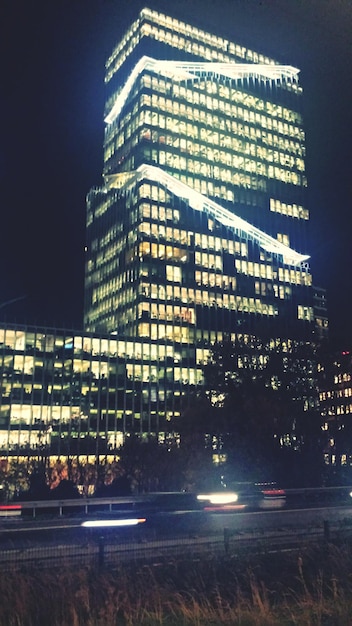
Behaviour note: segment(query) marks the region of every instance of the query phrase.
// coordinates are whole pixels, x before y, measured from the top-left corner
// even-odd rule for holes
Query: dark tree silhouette
[[[194,395],[181,417],[179,426],[181,441],[188,441],[191,435],[198,438],[199,446],[207,440],[212,442],[213,449],[227,456],[226,468],[239,478],[272,479],[284,476],[287,482],[302,482],[306,472],[313,481],[320,481],[321,465],[318,458],[322,459],[320,444],[320,416],[314,408],[316,404],[315,363],[312,347],[306,344],[290,347],[277,346],[275,350],[268,350],[264,359],[262,345],[258,351],[254,345],[244,345],[239,342],[224,341],[213,346],[208,362],[204,367],[205,384],[199,393]]]
[[[50,490],[50,499],[57,500],[72,499],[76,499],[80,497],[78,490],[73,481],[64,479],[59,482],[58,486]]]

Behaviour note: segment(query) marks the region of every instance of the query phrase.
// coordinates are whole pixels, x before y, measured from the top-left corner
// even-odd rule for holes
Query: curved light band
[[[294,80],[298,77],[299,70],[291,66],[284,65],[264,64],[245,64],[213,62],[183,62],[159,60],[146,56],[142,56],[133,69],[126,82],[122,88],[105,120],[107,124],[113,123],[118,117],[132,89],[134,83],[140,74],[145,70],[150,70],[178,81],[222,76],[234,80],[240,80],[244,78],[254,78],[262,80],[282,81],[285,80]]]
[[[133,173],[131,173],[131,178],[127,181],[124,177],[124,184],[119,188],[126,188],[132,185],[138,180],[147,179],[163,185],[168,191],[180,198],[187,200],[191,208],[198,211],[203,211],[214,219],[232,230],[240,237],[249,238],[263,249],[282,258],[284,263],[296,266],[302,264],[310,258],[309,255],[302,254],[285,245],[220,205],[161,169],[159,167],[147,164],[143,164]],[[118,181],[122,174],[117,174],[106,177],[107,186],[113,187],[120,186]]]

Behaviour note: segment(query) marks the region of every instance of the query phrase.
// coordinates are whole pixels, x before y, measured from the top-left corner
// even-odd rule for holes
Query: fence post
[[[98,563],[99,567],[103,567],[104,565],[104,556],[105,558],[104,549],[104,536],[100,535],[98,541]]]
[[[224,529],[224,545],[225,553],[227,556],[229,552],[230,542],[230,533],[228,528],[226,526]]]
[[[328,520],[324,520],[324,538],[328,543],[330,540],[330,524]]]

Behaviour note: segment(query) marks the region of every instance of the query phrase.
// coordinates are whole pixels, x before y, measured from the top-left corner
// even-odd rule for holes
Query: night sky
[[[182,0],[141,2],[137,0],[37,0],[27,1],[5,0],[0,11],[1,61],[2,65],[0,161],[1,209],[0,280],[0,321],[81,329],[83,313],[85,195],[90,187],[101,184],[103,149],[104,62],[114,45],[143,5],[161,10],[301,69],[301,84],[304,90],[305,124],[307,143],[308,206],[312,217],[311,261],[314,283],[328,289],[331,337],[338,347],[352,347],[351,293],[352,251],[352,0]]]

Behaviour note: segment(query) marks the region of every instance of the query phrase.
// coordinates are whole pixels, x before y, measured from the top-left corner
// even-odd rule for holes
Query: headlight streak
[[[233,492],[226,493],[219,493],[201,494],[196,497],[200,501],[204,501],[209,502],[212,504],[229,504],[234,503],[238,501],[238,494]]]
[[[146,522],[146,518],[130,518],[132,519],[106,520],[89,520],[82,522],[81,526],[89,528],[110,527],[118,527],[135,526],[141,523]]]

